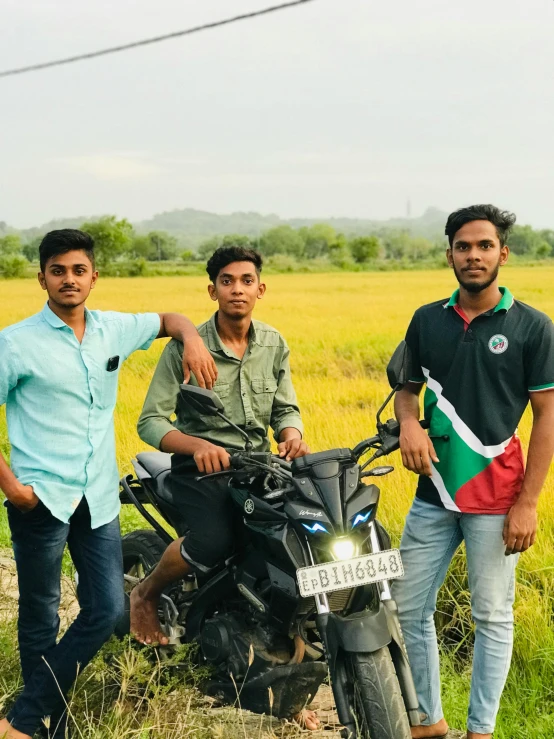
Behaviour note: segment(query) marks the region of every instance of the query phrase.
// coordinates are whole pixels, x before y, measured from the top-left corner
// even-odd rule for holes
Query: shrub
[[[0,276],[4,278],[20,278],[26,276],[27,260],[22,256],[17,254],[13,255],[9,254],[0,255]]]

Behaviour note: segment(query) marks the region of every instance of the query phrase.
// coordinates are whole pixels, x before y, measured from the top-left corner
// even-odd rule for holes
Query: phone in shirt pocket
[[[112,356],[107,361],[102,376],[101,396],[98,400],[98,406],[101,408],[110,408],[115,405],[117,397],[118,381],[120,361],[120,356]]]
[[[108,360],[106,370],[107,368],[107,372],[112,372],[118,369],[120,360],[120,358],[118,355],[111,357]]]

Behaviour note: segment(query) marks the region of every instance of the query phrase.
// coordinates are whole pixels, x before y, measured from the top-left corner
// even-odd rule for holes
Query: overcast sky
[[[415,216],[431,205],[446,209],[485,200],[516,211],[519,222],[554,228],[554,0],[317,0],[289,11],[128,52],[0,81],[0,218],[17,227],[35,226],[54,217],[114,213],[138,221],[160,211],[188,207],[216,211],[253,210],[285,216],[345,216],[383,218],[405,214],[408,198]],[[273,4],[272,0],[0,0],[0,70],[161,34]]]

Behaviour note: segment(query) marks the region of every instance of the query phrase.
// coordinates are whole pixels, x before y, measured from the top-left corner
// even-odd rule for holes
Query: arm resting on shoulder
[[[170,337],[182,343],[184,347],[182,362],[183,368],[183,382],[188,383],[192,371],[200,387],[212,389],[217,377],[217,369],[213,358],[198,333],[193,323],[187,317],[174,313],[160,313],[160,331],[157,338],[163,338]]]

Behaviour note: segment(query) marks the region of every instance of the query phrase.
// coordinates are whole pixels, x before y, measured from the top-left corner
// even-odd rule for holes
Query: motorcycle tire
[[[142,579],[154,568],[161,558],[167,546],[154,530],[147,529],[133,531],[122,538],[122,549],[124,573]],[[125,615],[116,627],[115,634],[121,639],[130,633],[130,592],[133,588],[126,580],[125,585]]]
[[[357,728],[355,739],[411,739],[410,727],[398,680],[388,647],[384,647],[373,653],[350,654],[346,658],[344,668],[352,691],[351,703]]]

